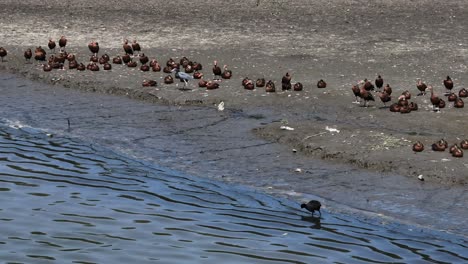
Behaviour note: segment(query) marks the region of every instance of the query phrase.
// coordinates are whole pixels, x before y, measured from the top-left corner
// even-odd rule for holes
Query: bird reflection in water
[[[310,226],[310,228],[315,229],[321,229],[321,219],[320,217],[312,216],[301,216],[301,220],[313,223],[314,224]]]

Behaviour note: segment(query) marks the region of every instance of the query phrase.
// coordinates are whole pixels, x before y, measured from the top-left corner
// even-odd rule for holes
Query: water
[[[229,185],[214,181],[195,177],[130,158],[84,141],[62,137],[48,137],[43,131],[28,127],[17,128],[0,124],[0,251],[1,260],[5,263],[377,263],[462,263],[468,261],[466,243],[463,239],[437,232],[403,226],[398,228],[360,220],[343,214],[334,214],[324,211],[322,218],[314,217],[301,209],[295,201],[273,197],[245,187]]]

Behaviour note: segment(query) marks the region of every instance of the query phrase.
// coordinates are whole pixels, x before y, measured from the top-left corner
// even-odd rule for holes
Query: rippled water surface
[[[459,263],[468,262],[466,241],[439,233],[407,229],[400,233],[379,224],[366,222],[342,215],[332,215],[325,211],[320,219],[300,210],[297,203],[286,199],[278,199],[249,189],[201,179],[141,162],[81,141],[65,138],[50,137],[38,130],[0,125],[0,257],[4,263],[292,263]]]

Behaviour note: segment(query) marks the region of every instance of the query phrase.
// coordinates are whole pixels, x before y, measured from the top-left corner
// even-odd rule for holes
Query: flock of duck
[[[68,69],[75,69],[79,71],[100,71],[100,64],[104,70],[112,70],[112,64],[123,64],[133,69],[138,66],[137,60],[141,63],[140,70],[145,71],[163,72],[168,74],[163,79],[165,84],[174,84],[174,77],[184,83],[183,89],[187,88],[188,81],[192,79],[198,79],[198,86],[208,89],[218,89],[220,79],[230,79],[233,73],[225,64],[222,69],[215,60],[212,68],[213,80],[203,80],[202,64],[183,57],[177,62],[170,57],[163,68],[156,59],[150,60],[141,50],[140,44],[135,40],[131,43],[125,38],[122,46],[125,53],[112,59],[107,54],[97,57],[100,49],[98,42],[92,41],[87,45],[92,54],[86,67],[83,63],[78,63],[75,55],[66,51],[67,39],[62,35],[58,42],[60,50],[57,54],[55,50],[57,45],[53,39],[49,39],[48,48],[52,54],[47,58],[47,51],[40,46],[36,47],[34,54],[30,48],[24,52],[24,57],[28,63],[33,56],[36,61],[42,62],[43,71],[47,72],[56,69],[64,69],[64,64],[68,60]],[[389,106],[386,105],[391,101],[392,89],[388,83],[384,87],[384,81],[381,75],[377,75],[374,84],[366,78],[351,87],[357,103],[364,102],[364,107],[368,107],[370,101],[375,101],[373,93],[377,94],[384,106],[392,112],[399,112],[403,114],[418,110],[418,104],[411,101],[411,93],[407,90],[397,97],[397,101]],[[452,80],[448,75],[443,81],[448,102],[453,102],[454,108],[464,108],[463,98],[468,97],[468,90],[463,88],[458,91],[458,95],[452,92],[454,85]],[[419,92],[416,96],[422,96],[430,92],[430,100],[434,111],[438,111],[446,106],[445,100],[434,93],[434,87],[425,84],[422,80],[418,79],[416,85]],[[468,140],[463,140],[460,145],[454,144],[449,148],[446,140],[442,139],[437,142],[433,143],[431,147],[433,151],[444,151],[448,148],[453,157],[463,157],[463,150],[468,149]],[[248,90],[265,87],[265,92],[276,92],[275,83],[271,80],[267,81],[262,77],[254,81],[246,77],[242,81],[242,86]],[[281,79],[281,90],[303,91],[303,86],[301,82],[291,83],[291,76],[288,71]],[[413,145],[413,151],[420,152],[424,150],[424,145],[419,141]],[[143,80],[142,86],[156,86],[157,82],[153,80]],[[8,54],[6,48],[0,47],[1,63]],[[327,83],[322,79],[317,82],[317,88],[327,88]],[[176,74],[172,78],[172,73]]]
[[[388,83],[383,87],[384,80],[379,74],[375,81],[375,86],[369,80],[365,79],[352,86],[353,93],[356,98],[356,102],[360,103],[361,98],[364,102],[364,106],[368,106],[369,101],[375,101],[373,94],[371,92],[377,87],[377,92],[380,99],[384,105],[384,107],[387,107],[386,103],[391,102],[392,89]],[[447,91],[446,94],[448,102],[453,102],[453,106],[456,108],[464,108],[464,102],[462,98],[468,97],[468,91],[465,87],[458,91],[458,95],[451,90],[454,88],[453,80],[448,76],[442,81]],[[411,93],[406,89],[402,94],[398,96],[398,101],[389,106],[389,110],[392,112],[409,113],[412,111],[418,111],[418,104],[410,101],[411,97]],[[426,94],[426,92],[430,92],[431,94],[430,100],[434,111],[440,111],[441,108],[445,108],[446,104],[444,99],[435,94],[433,86],[427,85],[420,79],[417,80],[416,87],[419,92],[416,96],[421,96]]]
[[[454,157],[460,158],[463,157],[463,150],[467,150],[468,148],[468,141],[467,139],[460,141],[460,145],[456,144],[456,143],[449,147],[448,142],[444,139],[440,139],[440,140],[432,144],[431,147],[433,151],[442,152],[443,152],[447,149],[449,149],[449,153]],[[424,145],[420,141],[416,141],[418,142],[414,143],[412,149],[416,152],[422,152],[424,149]]]
[[[222,79],[230,79],[232,76],[232,71],[225,65],[221,68],[216,60],[213,63],[212,71],[214,76],[212,80],[205,80],[202,71],[202,64],[191,60],[186,57],[181,58],[179,62],[174,61],[171,57],[167,62],[163,68],[156,59],[150,60],[148,56],[141,52],[141,46],[135,39],[131,44],[126,38],[122,46],[124,53],[122,56],[117,56],[111,59],[107,53],[98,58],[99,49],[99,43],[94,41],[89,43],[88,47],[92,54],[87,65],[78,62],[75,55],[66,51],[67,40],[63,35],[58,41],[59,50],[56,54],[57,43],[53,39],[49,39],[47,46],[52,54],[48,58],[46,49],[39,46],[33,52],[30,48],[24,52],[24,56],[27,62],[30,62],[33,57],[36,61],[41,62],[43,71],[48,72],[54,69],[65,69],[65,64],[68,60],[68,69],[75,69],[79,71],[99,71],[101,67],[106,71],[112,69],[112,64],[124,64],[129,67],[134,68],[138,66],[137,60],[141,63],[140,70],[145,71],[163,72],[169,74],[164,77],[164,84],[170,84],[174,82],[174,77],[184,83],[183,89],[187,88],[188,81],[192,79],[199,79],[198,86],[208,89],[214,89],[219,88],[219,81]],[[265,92],[275,92],[276,90],[274,81],[269,80],[268,82],[263,78],[257,79],[255,83],[246,77],[242,81],[242,86],[248,90],[265,87]],[[303,85],[299,81],[292,86],[290,73],[286,73],[282,80],[282,90],[290,90],[299,91],[303,90]],[[142,86],[156,86],[157,82],[154,80],[143,80]],[[6,49],[0,46],[0,55],[2,63],[7,55]],[[327,85],[325,81],[321,80],[317,84],[317,88],[326,88]],[[175,73],[173,78],[171,73]]]
[[[51,55],[47,58],[47,51],[40,46],[36,47],[34,53],[30,48],[23,52],[26,62],[30,62],[32,58],[41,63],[43,71],[48,72],[54,69],[65,69],[65,64],[68,60],[68,69],[73,70],[83,71],[87,70],[92,71],[106,70],[112,70],[112,64],[126,65],[127,67],[136,68],[139,60],[141,65],[140,70],[145,72],[148,71],[158,72],[162,71],[168,74],[163,79],[165,84],[170,84],[174,83],[174,77],[185,84],[181,89],[185,89],[187,84],[190,79],[199,79],[198,86],[208,89],[215,89],[219,87],[219,82],[220,78],[229,80],[232,76],[232,72],[225,64],[222,70],[218,65],[218,61],[214,61],[213,68],[213,72],[214,76],[213,80],[203,80],[202,64],[191,60],[186,57],[181,58],[179,62],[177,62],[171,58],[166,62],[164,67],[155,59],[150,60],[148,56],[141,52],[141,45],[135,40],[130,44],[128,40],[124,40],[123,47],[124,54],[115,57],[111,59],[108,54],[98,55],[100,48],[98,42],[93,41],[88,44],[88,48],[92,54],[87,65],[78,62],[75,55],[66,51],[67,39],[63,36],[59,39],[58,44],[60,49],[58,53],[55,52],[57,44],[53,39],[49,39],[48,45]],[[142,86],[156,86],[157,82],[154,80],[143,80]],[[0,54],[2,63],[8,54],[5,48],[0,47]],[[183,73],[180,68],[184,69]]]
[[[387,103],[391,101],[392,89],[388,83],[383,87],[384,82],[382,76],[378,75],[375,81],[375,86],[369,80],[365,79],[352,86],[352,90],[356,98],[356,102],[360,103],[359,99],[361,99],[365,102],[363,106],[367,107],[369,101],[375,101],[372,91],[376,91],[385,108]],[[452,102],[455,108],[464,108],[464,102],[462,98],[468,97],[468,91],[466,88],[462,88],[458,91],[458,95],[452,91],[454,84],[449,75],[443,80],[443,84],[446,89],[447,102]],[[418,105],[414,102],[410,102],[411,94],[408,90],[402,92],[402,94],[398,96],[398,101],[389,106],[389,110],[392,112],[408,113],[418,110]],[[468,140],[461,141],[459,145],[456,143],[449,147],[447,141],[442,139],[430,145],[433,151],[444,152],[447,148],[453,157],[463,157],[463,150],[468,150]],[[445,100],[434,93],[434,88],[425,84],[421,79],[418,79],[416,85],[419,92],[416,96],[423,96],[428,92],[432,93],[430,99],[433,111],[440,111],[441,108],[445,108],[446,104]],[[414,152],[422,152],[424,149],[424,145],[419,141],[417,141],[412,148]],[[377,91],[374,90],[377,86]]]

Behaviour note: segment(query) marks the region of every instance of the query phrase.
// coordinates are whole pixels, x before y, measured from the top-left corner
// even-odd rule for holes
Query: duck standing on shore
[[[213,63],[213,67],[212,69],[214,76],[214,80],[219,80],[222,73],[222,71],[220,67],[218,65],[216,59]]]
[[[63,36],[61,36],[61,38],[59,40],[59,46],[61,51],[64,51],[67,43],[67,39]]]
[[[133,40],[132,47],[133,51],[138,53],[138,56],[141,51],[141,47],[139,43],[137,43],[137,40]]]
[[[29,61],[29,64],[32,57],[32,51],[29,47],[24,53],[24,57],[25,57],[27,64]]]
[[[359,101],[360,95],[360,87],[359,89],[358,85],[353,85],[352,88],[351,88],[356,100],[352,103],[360,103],[360,99]]]
[[[375,84],[378,90],[380,91],[380,90],[383,86],[384,81],[380,74],[379,73],[375,81]]]
[[[368,107],[368,102],[371,101],[375,101],[374,97],[373,96],[370,91],[374,89],[372,84],[366,79],[367,80],[362,81],[361,83],[362,85],[360,89],[360,96],[364,101],[364,107]],[[372,86],[371,88],[369,85],[369,84]]]
[[[93,41],[89,43],[88,46],[89,49],[96,57],[99,51],[99,46],[98,42]]]
[[[449,77],[451,76],[447,76],[445,80],[443,80],[443,83],[446,89],[446,93],[448,94],[452,92],[451,91],[454,86],[453,80]]]
[[[52,50],[54,54],[55,52],[56,44],[54,40],[53,39],[49,39],[48,46],[52,53]]]
[[[363,88],[367,91],[374,91],[375,87],[374,86],[368,79],[364,79],[363,84]]]
[[[133,55],[133,50],[131,45],[127,43],[129,42],[128,41],[126,38],[124,41],[123,48],[125,52],[126,55]]]
[[[4,62],[4,57],[7,56],[7,52],[5,48],[1,47],[0,48],[0,53],[1,61]]]
[[[290,72],[286,72],[286,73],[282,78],[282,90],[290,90],[292,86],[291,83],[292,76],[288,73]]]
[[[431,90],[431,96],[430,100],[433,106],[433,110],[435,111],[439,110],[440,101],[441,99],[434,93],[433,88],[434,87],[430,86],[427,88],[430,92]]]
[[[416,88],[417,86],[417,89],[421,92],[416,96],[421,96],[426,94],[427,85],[423,82],[422,81],[422,80],[418,78],[417,81]]]
[[[386,103],[391,101],[391,96],[386,93],[382,91],[379,92],[379,97],[384,105],[384,107],[387,107]]]

